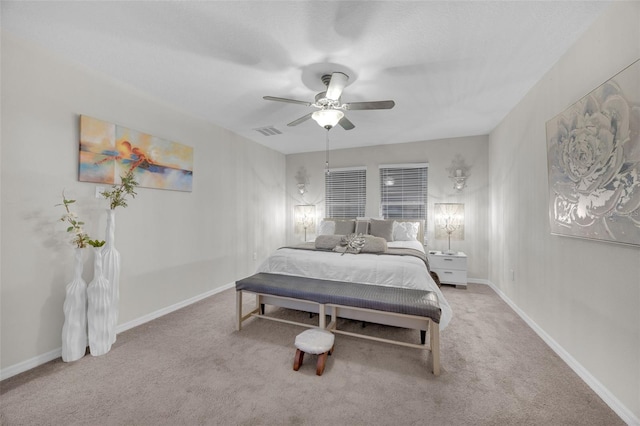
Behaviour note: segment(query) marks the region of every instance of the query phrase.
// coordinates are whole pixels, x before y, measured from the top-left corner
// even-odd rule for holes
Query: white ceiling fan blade
[[[311,106],[313,104],[311,103],[306,101],[302,101],[293,99],[277,97],[269,96],[263,96],[264,101],[265,100],[282,102],[300,104],[307,106]]]
[[[340,72],[333,72],[326,92],[326,98],[335,101],[339,100],[343,90],[347,82],[349,77],[345,74]]]
[[[355,128],[355,126],[350,120],[349,121],[345,115],[339,122],[338,124],[346,130],[350,130],[354,128]]]
[[[391,109],[395,106],[395,102],[392,100],[387,100],[383,101],[379,101],[357,102],[347,103],[344,107],[348,110],[363,110],[386,109]]]
[[[309,113],[287,124],[287,126],[292,127],[297,125],[311,118],[312,114],[313,113]]]

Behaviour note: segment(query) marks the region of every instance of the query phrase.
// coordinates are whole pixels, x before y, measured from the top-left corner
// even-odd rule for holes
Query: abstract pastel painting
[[[638,60],[584,97],[563,112],[546,123],[549,197],[549,215],[552,234],[562,235],[632,245],[640,245],[640,60]]]
[[[115,161],[110,161],[118,155],[115,144],[115,124],[110,123],[85,116],[80,116],[80,129],[79,180],[85,182],[108,183],[115,183]]]
[[[119,182],[119,178],[132,170],[140,187],[185,191],[192,191],[193,169],[193,148],[182,144],[165,140],[151,135],[86,116],[81,116],[79,175],[79,181],[113,184]]]

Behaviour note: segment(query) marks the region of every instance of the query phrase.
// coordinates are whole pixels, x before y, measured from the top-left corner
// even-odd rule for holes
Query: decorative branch
[[[65,198],[64,189],[62,193],[63,203],[59,204],[55,206],[63,205],[66,211],[66,213],[59,220],[63,222],[67,222],[70,226],[67,228],[67,232],[73,233],[75,235],[71,242],[78,248],[85,248],[90,239],[89,235],[84,232],[82,227],[85,222],[80,221],[75,213],[70,210],[69,206],[77,201]]]
[[[131,198],[135,198],[136,193],[135,188],[138,184],[133,175],[133,169],[131,169],[125,175],[121,177],[121,183],[118,185],[113,185],[111,191],[105,191],[101,193],[104,197],[110,201],[110,209],[113,210],[117,207],[127,207],[126,197],[131,195]]]

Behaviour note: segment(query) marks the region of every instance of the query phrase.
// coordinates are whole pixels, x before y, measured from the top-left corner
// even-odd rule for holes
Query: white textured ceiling
[[[323,151],[326,131],[310,120],[292,128],[285,125],[314,109],[301,105],[263,101],[262,96],[267,95],[313,101],[314,95],[324,89],[319,76],[339,70],[349,70],[350,80],[342,95],[342,102],[395,99],[396,105],[392,110],[346,112],[357,128],[347,131],[338,126],[330,131],[332,148],[343,148],[488,134],[604,10],[608,2],[558,1],[514,2],[456,1],[292,1],[56,2],[1,1],[2,30],[33,41],[69,59],[95,69],[188,112],[283,153]],[[253,129],[271,125],[284,133],[266,137]]]

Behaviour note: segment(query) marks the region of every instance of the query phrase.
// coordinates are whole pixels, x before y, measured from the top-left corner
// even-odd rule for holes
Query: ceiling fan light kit
[[[317,108],[319,110],[307,114],[287,124],[290,127],[295,126],[311,118],[315,121],[322,127],[328,130],[338,124],[346,130],[350,130],[355,127],[353,123],[347,119],[343,111],[350,110],[364,110],[391,109],[396,105],[393,100],[358,102],[341,104],[341,96],[349,78],[347,74],[340,72],[332,72],[334,73],[322,75],[321,80],[327,88],[326,91],[318,93],[315,97],[315,102],[302,101],[293,99],[269,96],[264,96],[263,99],[273,101],[300,104]]]
[[[320,126],[328,130],[338,124],[340,120],[344,117],[344,113],[342,111],[334,109],[325,109],[313,112],[312,119],[316,121]]]

